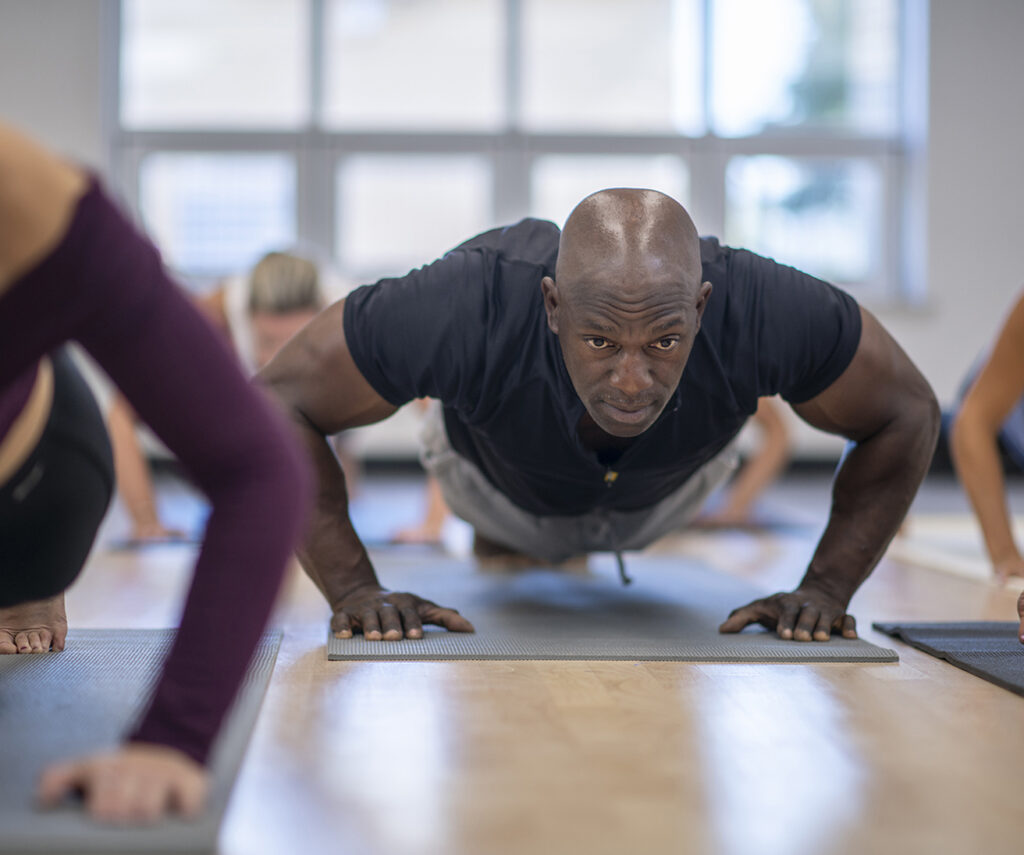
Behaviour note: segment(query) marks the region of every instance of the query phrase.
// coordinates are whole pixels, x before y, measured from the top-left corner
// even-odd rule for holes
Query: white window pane
[[[881,266],[881,238],[879,231],[883,218],[883,182],[879,167],[867,160],[794,160],[773,156],[735,157],[727,167],[726,242],[773,258],[831,282],[851,285],[877,280]]]
[[[309,0],[124,0],[122,18],[122,84],[121,121],[126,127],[211,128],[291,128],[305,123],[309,117],[308,29],[309,25]]]
[[[433,261],[457,244],[493,226],[492,205],[492,171],[488,160],[475,156],[443,155],[360,155],[346,158],[337,171],[336,185],[338,217],[336,243],[341,265],[352,276],[366,279],[404,273],[411,268]]]
[[[804,0],[712,0],[711,95],[712,126],[717,134],[731,136],[754,134],[782,126],[809,125],[883,134],[895,129],[897,110],[899,38],[899,0],[837,0],[827,3]]]
[[[533,130],[601,130],[623,132],[677,131],[691,136],[703,133],[701,102],[702,32],[699,0],[524,0],[522,88],[523,124]]]
[[[684,205],[688,205],[689,189],[689,175],[685,163],[677,157],[662,155],[547,155],[535,158],[531,173],[531,196],[530,215],[551,220],[561,225],[578,202],[595,191],[611,187],[635,187],[655,189],[673,197]]]
[[[141,165],[139,179],[141,212],[147,229],[161,249],[169,265],[183,273],[199,276],[221,275],[249,268],[265,252],[294,244],[296,240],[295,201],[296,174],[292,158],[282,154],[253,154],[159,153],[147,157]]]
[[[423,128],[494,129],[504,120],[504,3],[497,0],[327,0],[324,40],[325,77],[323,119],[326,126],[340,128],[408,129]]]

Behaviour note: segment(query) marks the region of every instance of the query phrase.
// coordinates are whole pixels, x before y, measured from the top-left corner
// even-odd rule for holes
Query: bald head
[[[653,273],[659,279],[672,274],[680,285],[695,292],[701,281],[700,251],[697,231],[688,213],[677,201],[662,193],[647,189],[616,188],[598,191],[582,200],[570,215],[562,231],[556,270],[556,281],[564,288],[572,288],[606,279],[610,271],[630,271]],[[634,284],[635,276],[617,279],[619,287],[629,290]]]
[[[629,438],[650,428],[675,391],[697,336],[712,286],[702,280],[699,241],[694,225],[683,207],[665,194],[643,189],[609,189],[590,195],[575,208],[562,231],[555,278],[543,277],[541,286],[549,327],[558,337],[566,369],[587,414],[579,429],[599,429],[598,437]]]

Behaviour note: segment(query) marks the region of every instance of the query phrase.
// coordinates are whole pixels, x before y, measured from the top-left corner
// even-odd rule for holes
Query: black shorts
[[[61,350],[51,356],[54,372],[53,406],[39,442],[17,471],[0,488],[0,608],[51,597],[67,589],[83,567],[114,490],[113,458],[105,426],[93,396],[67,353]]]

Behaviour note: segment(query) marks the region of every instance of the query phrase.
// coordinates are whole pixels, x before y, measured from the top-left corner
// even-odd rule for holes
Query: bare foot
[[[63,592],[54,597],[43,600],[30,602],[11,607],[0,609],[0,654],[29,653],[42,653],[51,649],[59,651],[64,649],[68,629]]]
[[[480,569],[491,571],[513,571],[531,568],[552,568],[575,573],[588,573],[587,555],[575,556],[563,562],[549,562],[512,549],[489,539],[474,531],[472,552]]]

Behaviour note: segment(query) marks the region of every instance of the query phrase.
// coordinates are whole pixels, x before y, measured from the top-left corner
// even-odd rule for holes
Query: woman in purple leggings
[[[38,791],[43,802],[53,802],[71,790],[83,791],[87,809],[97,818],[117,822],[151,821],[168,812],[194,813],[201,808],[206,788],[204,762],[267,620],[307,505],[308,472],[282,421],[243,377],[226,346],[166,275],[157,253],[110,201],[95,179],[58,159],[0,123],[0,654],[21,654],[63,649],[66,631],[63,593],[80,571],[108,503],[113,484],[110,448],[94,401],[61,348],[69,340],[80,342],[187,469],[211,502],[212,510],[175,642],[147,709],[120,749],[50,767],[42,776]]]

